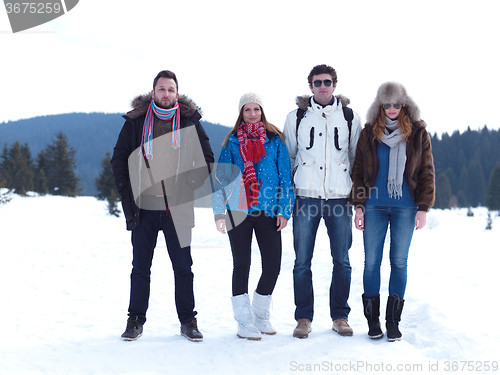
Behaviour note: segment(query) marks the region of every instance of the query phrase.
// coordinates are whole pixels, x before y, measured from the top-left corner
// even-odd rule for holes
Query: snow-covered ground
[[[0,374],[267,374],[420,372],[425,373],[498,373],[500,331],[498,319],[500,295],[499,278],[500,218],[494,218],[493,230],[485,230],[487,210],[483,208],[474,209],[475,217],[467,217],[466,210],[430,210],[427,227],[415,233],[410,253],[408,288],[401,326],[403,341],[369,340],[361,303],[363,259],[362,234],[354,229],[354,240],[350,255],[353,270],[350,303],[352,310],[348,321],[354,330],[354,337],[342,337],[332,331],[328,305],[328,291],[331,275],[331,260],[325,227],[321,226],[318,234],[313,265],[313,273],[316,298],[313,331],[306,340],[291,337],[295,325],[292,281],[293,253],[291,223],[283,232],[284,251],[282,269],[274,295],[272,321],[279,333],[256,342],[237,338],[230,300],[232,263],[227,235],[216,232],[211,209],[197,208],[192,250],[194,260],[195,294],[199,326],[206,339],[200,343],[190,342],[181,336],[174,307],[172,271],[163,238],[159,242],[153,263],[151,301],[143,336],[135,342],[124,342],[119,338],[126,325],[131,264],[130,233],[126,231],[123,217],[117,218],[106,214],[106,203],[90,197],[22,197],[13,194],[11,201],[0,206]],[[254,290],[260,271],[259,250],[255,247],[249,290]],[[382,301],[385,306],[389,269],[387,253],[383,265]]]

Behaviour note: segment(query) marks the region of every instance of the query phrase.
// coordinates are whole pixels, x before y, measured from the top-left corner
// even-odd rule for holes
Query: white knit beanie
[[[254,103],[258,104],[263,108],[264,108],[262,99],[261,98],[258,94],[251,92],[245,94],[240,98],[239,105],[239,112],[241,111],[242,107],[249,103]]]

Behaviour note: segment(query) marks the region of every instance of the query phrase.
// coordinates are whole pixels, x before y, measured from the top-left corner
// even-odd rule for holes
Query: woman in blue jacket
[[[217,230],[224,234],[227,228],[233,257],[232,302],[235,318],[238,324],[237,336],[259,341],[262,333],[271,335],[277,333],[269,321],[271,298],[280,270],[282,250],[281,231],[286,225],[292,213],[295,198],[291,181],[290,161],[283,134],[280,130],[266,120],[260,96],[254,93],[247,93],[241,97],[239,104],[239,116],[234,127],[224,141],[215,176],[217,189],[212,199]],[[262,273],[253,297],[252,305],[248,291],[248,283],[251,260],[251,244],[254,232],[260,249],[262,264]]]

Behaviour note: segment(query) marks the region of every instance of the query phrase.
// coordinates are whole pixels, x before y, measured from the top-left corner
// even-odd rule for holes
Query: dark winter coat
[[[134,198],[129,171],[129,156],[141,146],[143,127],[147,110],[151,101],[151,94],[145,94],[135,98],[132,102],[133,109],[123,116],[126,121],[120,133],[112,156],[111,163],[116,187],[120,195],[124,214],[126,219],[127,230],[132,230],[140,224],[140,209],[136,203],[138,197]],[[176,190],[183,193],[183,202],[188,202],[189,208],[185,205],[174,220],[183,225],[194,226],[194,191],[202,185],[208,176],[209,166],[215,161],[208,137],[200,122],[201,116],[201,111],[192,100],[182,94],[178,99],[180,114],[180,130],[193,126],[196,130],[206,166],[200,174],[200,169],[189,172],[180,181],[176,181]],[[193,148],[190,144],[186,144],[187,140],[181,139],[180,160],[193,160],[191,155]],[[175,198],[168,197],[169,207],[173,202]]]
[[[435,172],[432,153],[431,140],[423,121],[413,122],[412,132],[407,142],[406,152],[407,154],[407,159],[404,173],[411,192],[419,211],[426,211],[433,206],[435,198]],[[351,203],[356,207],[363,206],[370,193],[371,188],[374,186],[379,167],[377,153],[377,147],[379,142],[375,139],[371,124],[366,124],[360,135],[357,145],[355,160],[352,174],[353,186],[350,199]]]

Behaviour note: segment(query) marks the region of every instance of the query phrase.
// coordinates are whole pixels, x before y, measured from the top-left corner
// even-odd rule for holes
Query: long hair
[[[261,120],[266,130],[271,131],[269,132],[277,133],[282,141],[286,140],[285,139],[285,135],[274,125],[268,122],[265,115],[263,108],[259,105],[259,106],[261,110]],[[229,139],[232,135],[236,133],[239,127],[243,121],[243,113],[244,107],[242,107],[240,111],[240,113],[236,122],[233,128],[232,129],[225,138],[222,144],[224,146],[226,145]]]
[[[410,135],[412,130],[413,124],[405,108],[406,107],[402,107],[399,115],[397,121],[398,128],[401,129],[402,135],[404,140],[407,141]],[[376,139],[380,142],[382,138],[384,130],[386,126],[385,122],[386,120],[386,116],[385,111],[381,105],[379,117],[373,125],[373,132]]]

